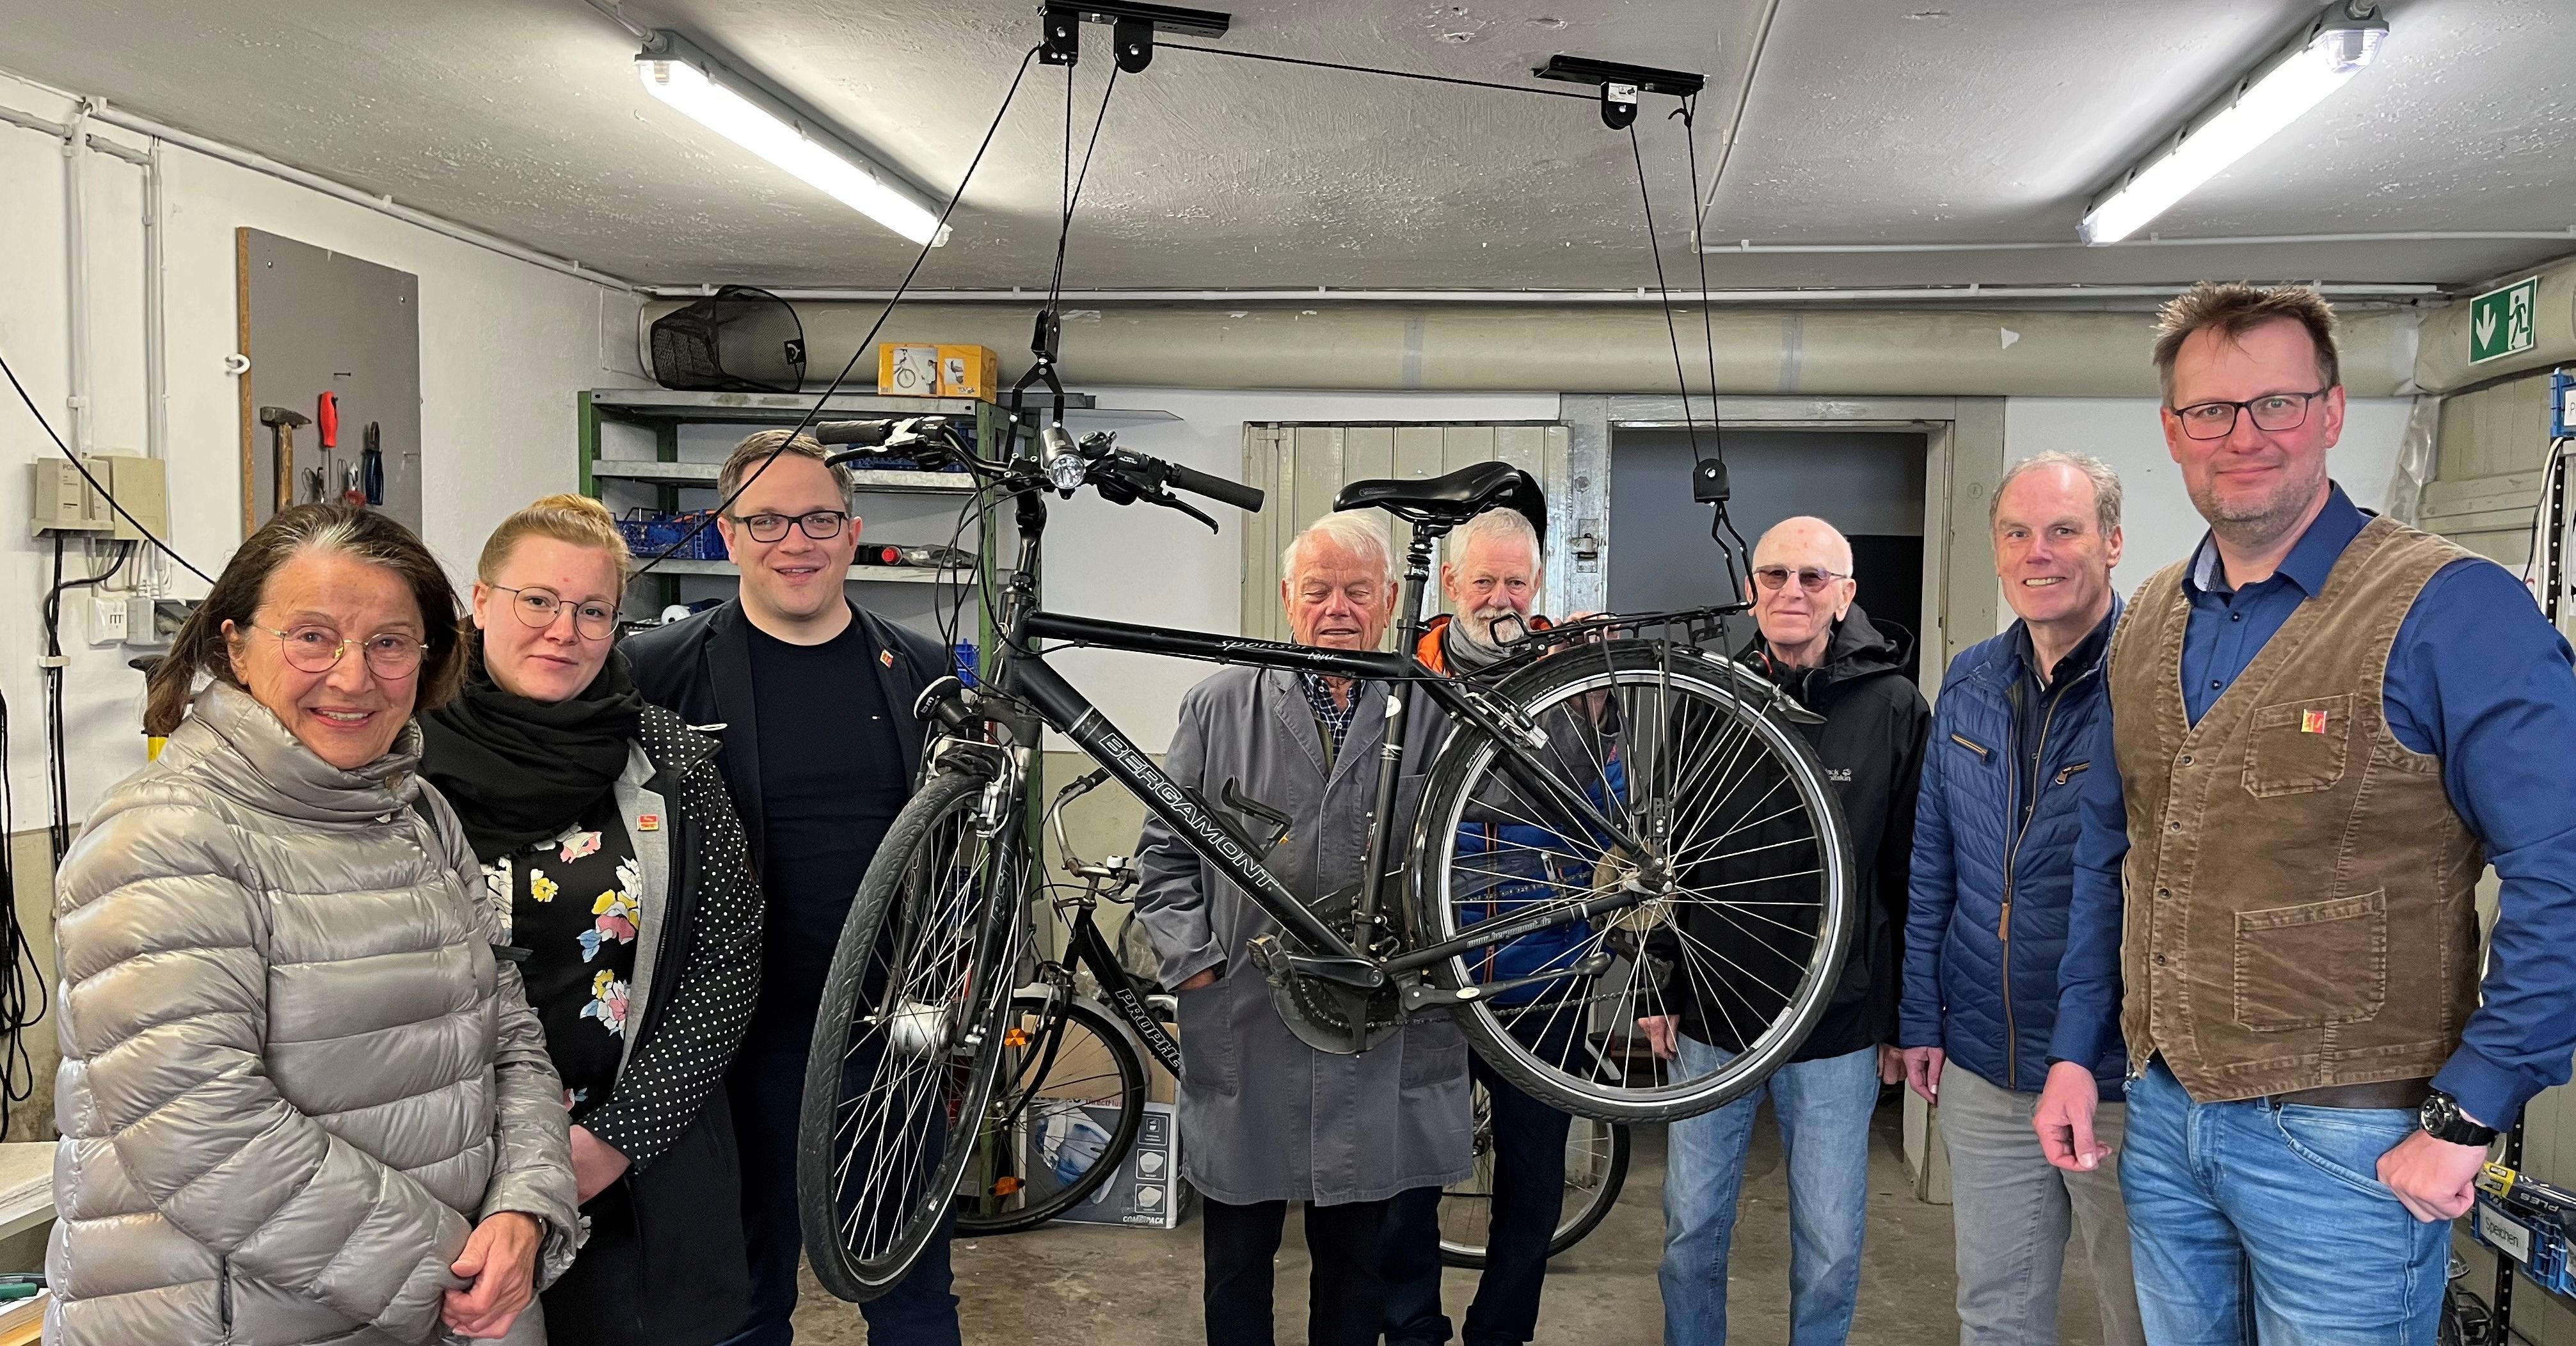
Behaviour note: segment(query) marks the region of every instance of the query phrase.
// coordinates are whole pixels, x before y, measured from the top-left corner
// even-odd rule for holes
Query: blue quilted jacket
[[[1924,760],[1914,840],[1899,1045],[1944,1047],[1950,1061],[2003,1088],[2035,1092],[2044,1085],[2058,999],[2058,967],[2066,940],[2081,792],[2107,702],[2104,671],[2098,664],[2040,692],[2027,676],[2019,624],[1959,654],[1942,685]],[[2016,697],[2040,696],[2045,728],[2036,746],[2016,741]],[[2127,1062],[2116,1049],[2096,1070],[2106,1098],[2115,1099]]]

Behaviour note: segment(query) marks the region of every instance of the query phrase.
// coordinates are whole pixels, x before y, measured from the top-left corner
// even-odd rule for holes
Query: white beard
[[[1526,616],[1505,605],[1494,605],[1461,615],[1457,623],[1460,634],[1473,646],[1488,652],[1498,651],[1501,645],[1492,635],[1494,623],[1504,619],[1518,619],[1526,630]]]

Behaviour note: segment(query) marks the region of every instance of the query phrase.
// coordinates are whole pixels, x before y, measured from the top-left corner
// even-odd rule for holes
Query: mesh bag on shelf
[[[724,285],[717,292],[654,320],[648,330],[655,381],[673,390],[792,393],[801,390],[806,361],[801,322],[789,303],[761,289]]]

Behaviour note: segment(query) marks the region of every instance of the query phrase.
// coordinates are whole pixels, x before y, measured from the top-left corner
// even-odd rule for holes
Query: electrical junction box
[[[124,600],[127,610],[124,643],[135,648],[165,649],[171,645],[179,628],[200,600],[157,598],[136,594]]]
[[[992,349],[978,345],[943,345],[937,347],[939,371],[937,389],[939,397],[968,398],[991,401],[998,397],[999,359]]]
[[[32,465],[32,507],[31,532],[38,536],[49,532],[103,534],[111,530],[112,513],[104,498],[83,476],[79,466],[57,455],[37,459]]]
[[[887,395],[930,397],[939,394],[940,346],[885,343],[880,345],[879,393]]]
[[[111,645],[125,643],[129,629],[129,604],[123,597],[97,596],[91,599],[91,617],[88,636],[92,645]]]
[[[2554,440],[2576,438],[2576,371],[2562,368],[2553,371],[2551,377],[2551,435]]]
[[[101,504],[114,539],[142,544],[145,534],[124,516],[131,515],[154,535],[166,537],[169,532],[165,462],[142,456],[113,456],[91,459],[93,475],[99,475],[125,514]],[[98,472],[100,463],[108,469],[104,474]]]

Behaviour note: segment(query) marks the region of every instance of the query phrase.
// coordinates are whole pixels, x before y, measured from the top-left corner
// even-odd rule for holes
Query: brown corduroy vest
[[[2190,604],[2181,586],[2188,561],[2162,570],[2141,588],[2114,636],[2107,669],[2131,846],[2124,864],[2123,1031],[2133,1063],[2160,1054],[2194,1100],[2209,1102],[2434,1075],[2452,1052],[2476,1003],[2479,947],[2472,892],[2485,863],[2481,846],[2448,802],[2437,758],[2410,751],[2388,729],[2382,691],[2390,649],[2418,593],[2442,566],[2470,554],[2443,539],[2374,518],[2343,552],[2319,593],[2305,600],[2194,726],[2182,701],[2181,657]]]

